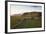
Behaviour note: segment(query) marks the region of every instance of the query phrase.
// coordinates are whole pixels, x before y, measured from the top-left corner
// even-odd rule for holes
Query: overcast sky
[[[35,11],[39,12],[42,11],[42,6],[30,5],[31,6],[27,5],[11,5],[11,15],[18,14],[23,14],[25,12],[30,12]]]

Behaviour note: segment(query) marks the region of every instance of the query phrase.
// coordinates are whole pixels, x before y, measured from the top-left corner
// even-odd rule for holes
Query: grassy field
[[[10,17],[11,19],[11,24],[10,22],[11,26],[11,29],[15,29],[22,28],[37,28],[41,27],[41,17],[38,19],[31,18],[33,19],[29,18],[27,19],[23,19],[23,17],[19,16],[12,16]]]

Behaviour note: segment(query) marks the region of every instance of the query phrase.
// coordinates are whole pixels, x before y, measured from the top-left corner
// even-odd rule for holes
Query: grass
[[[19,16],[11,16],[11,29],[15,29],[22,28],[37,28],[41,27],[41,18],[37,19],[32,18],[34,19],[32,19],[28,18],[30,19],[26,19],[20,20],[23,18]]]

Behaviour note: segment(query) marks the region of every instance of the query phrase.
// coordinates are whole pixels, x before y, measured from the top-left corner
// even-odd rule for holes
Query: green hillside
[[[28,13],[24,13],[24,14],[19,16],[17,15],[16,17],[16,15],[9,17],[11,18],[10,21],[11,19],[10,25],[11,23],[11,29],[13,29],[18,28],[16,29],[21,28],[37,28],[41,27],[41,12],[30,12]]]

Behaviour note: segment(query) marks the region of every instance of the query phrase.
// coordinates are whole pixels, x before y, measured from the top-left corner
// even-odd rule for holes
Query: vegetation
[[[13,29],[18,28],[16,29],[21,28],[37,28],[41,27],[41,12],[30,12],[28,13],[24,13],[23,15],[17,16],[19,15],[15,16],[15,15],[10,17],[11,19],[11,29]]]

